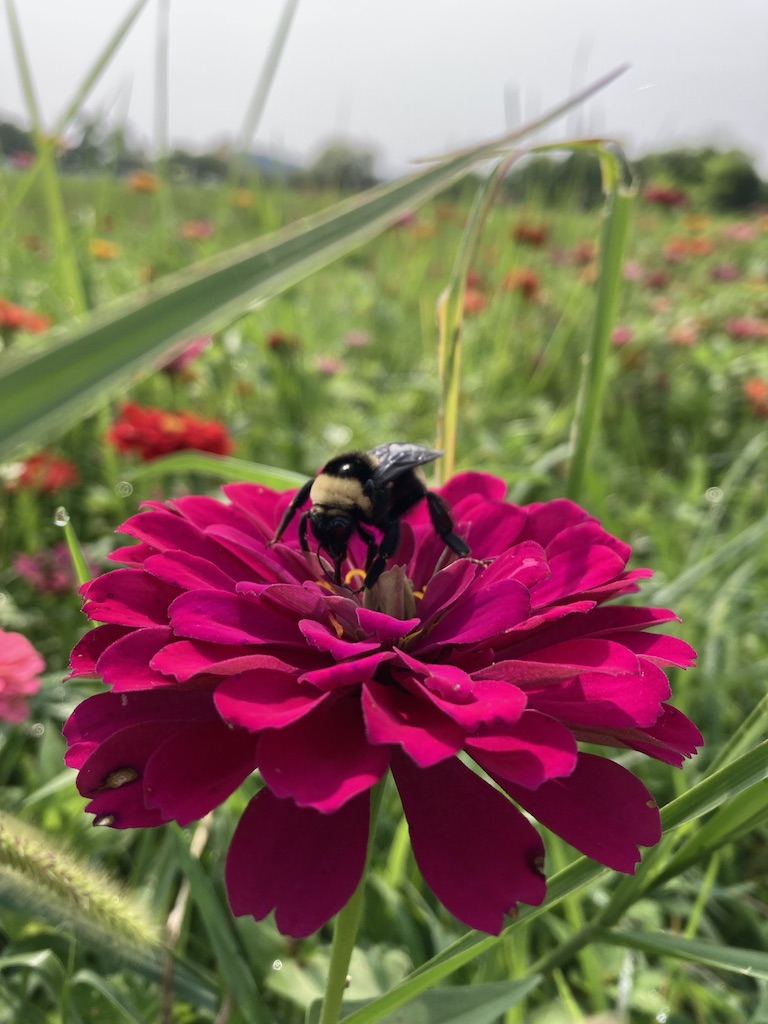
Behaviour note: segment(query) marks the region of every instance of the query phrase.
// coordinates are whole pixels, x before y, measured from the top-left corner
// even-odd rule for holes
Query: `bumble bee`
[[[367,451],[353,451],[337,456],[324,465],[315,478],[307,481],[297,493],[286,510],[271,543],[277,543],[299,508],[309,499],[312,505],[299,519],[299,540],[303,551],[310,552],[306,531],[309,524],[318,543],[318,552],[325,551],[334,565],[334,584],[341,584],[341,568],[352,536],[356,532],[367,545],[364,588],[372,588],[386,567],[386,561],[395,554],[400,539],[400,518],[422,499],[426,499],[432,525],[447,547],[461,557],[470,554],[469,546],[453,532],[454,525],[447,505],[437,493],[428,490],[420,467],[440,457],[444,453],[407,443],[391,442]],[[376,527],[382,535],[379,541],[367,530],[367,526]]]

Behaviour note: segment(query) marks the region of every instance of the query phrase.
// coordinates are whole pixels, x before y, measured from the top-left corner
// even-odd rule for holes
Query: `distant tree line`
[[[768,183],[761,179],[750,156],[739,150],[724,151],[709,147],[673,149],[646,155],[634,162],[633,170],[641,184],[679,190],[691,204],[722,210],[743,210],[768,201]],[[587,209],[599,204],[603,197],[599,160],[588,151],[578,150],[560,157],[535,155],[521,160],[504,181],[504,193],[509,200],[557,205],[568,201]],[[374,152],[343,141],[332,141],[308,167],[298,167],[267,156],[250,156],[246,166],[268,178],[280,177],[293,183],[350,192],[362,190],[376,183]],[[58,159],[62,172],[89,173],[108,170],[121,175],[152,164],[142,148],[130,140],[123,128],[108,128],[98,117],[81,122],[74,141],[59,150]],[[169,174],[185,180],[213,182],[228,178],[234,154],[225,148],[195,155],[177,147],[166,158]],[[32,134],[9,121],[0,121],[0,152],[6,158],[35,154]],[[472,181],[455,185],[454,192],[462,194]]]
[[[632,169],[641,187],[652,185],[678,191],[690,204],[725,211],[743,210],[768,201],[768,184],[761,179],[751,158],[740,150],[721,151],[711,147],[674,149],[646,155],[633,162]],[[599,204],[603,195],[599,162],[593,154],[580,150],[560,159],[547,156],[535,156],[525,159],[513,170],[504,183],[509,198],[520,201],[538,200],[546,204],[556,204],[567,201],[589,208]]]

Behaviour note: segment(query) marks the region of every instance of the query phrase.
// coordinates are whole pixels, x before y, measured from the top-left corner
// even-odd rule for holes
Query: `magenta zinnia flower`
[[[538,905],[545,896],[542,840],[520,807],[585,854],[612,868],[631,873],[639,859],[638,846],[655,844],[661,834],[657,807],[643,783],[612,759],[579,750],[578,741],[633,749],[677,766],[702,740],[694,725],[666,702],[671,692],[663,667],[691,665],[695,652],[679,639],[647,630],[676,617],[667,610],[606,603],[634,591],[648,569],[626,570],[630,549],[567,499],[521,507],[504,503],[504,481],[471,472],[453,479],[440,492],[452,508],[457,530],[481,562],[453,557],[434,532],[423,504],[410,513],[391,569],[368,594],[331,584],[318,558],[300,552],[294,520],[280,545],[268,544],[292,495],[249,484],[227,486],[228,504],[206,497],[182,497],[166,504],[151,502],[120,529],[139,542],[112,555],[126,565],[84,586],[86,615],[103,623],[84,637],[72,655],[74,675],[99,674],[112,689],[84,700],[67,722],[68,758],[97,823],[119,828],[155,826],[174,819],[184,826],[219,805],[257,768],[264,784],[239,821],[228,855],[225,877],[234,914],[262,918],[274,909],[281,932],[298,937],[314,932],[344,905],[361,879],[368,837],[370,788],[391,769],[408,820],[415,858],[428,885],[451,912],[472,927],[497,934],[518,902]],[[362,541],[353,541],[345,568],[353,587],[366,557]]]

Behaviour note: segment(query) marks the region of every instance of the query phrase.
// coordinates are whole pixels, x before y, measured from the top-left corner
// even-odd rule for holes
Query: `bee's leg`
[[[366,575],[363,588],[369,589],[376,583],[386,567],[387,560],[393,556],[397,549],[400,537],[400,523],[398,519],[392,519],[386,525],[381,542],[372,549],[369,544],[368,558],[366,562]],[[373,552],[374,557],[370,558]]]
[[[285,512],[274,536],[269,545],[275,544],[279,540],[295,514],[298,508],[305,503],[309,496],[312,484],[314,481],[310,478],[301,488],[294,497]],[[304,525],[304,535],[306,535],[306,525]],[[309,550],[308,547],[304,550]]]
[[[367,545],[367,551],[365,565],[366,576],[374,560],[378,553],[379,545],[374,536],[367,531],[357,522],[356,527],[358,534]]]
[[[454,524],[449,510],[445,502],[437,493],[427,490],[425,495],[431,520],[435,530],[447,546],[459,556],[466,556],[470,554],[470,550],[465,541],[453,532]]]
[[[310,553],[310,548],[307,539],[307,529],[310,515],[310,511],[307,511],[300,516],[298,531],[300,546],[305,553]]]

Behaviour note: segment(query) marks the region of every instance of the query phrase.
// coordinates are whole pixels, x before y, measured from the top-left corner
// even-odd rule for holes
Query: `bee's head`
[[[321,548],[326,551],[337,565],[345,557],[354,527],[354,521],[351,515],[343,511],[336,511],[312,510],[309,517],[312,530]]]

